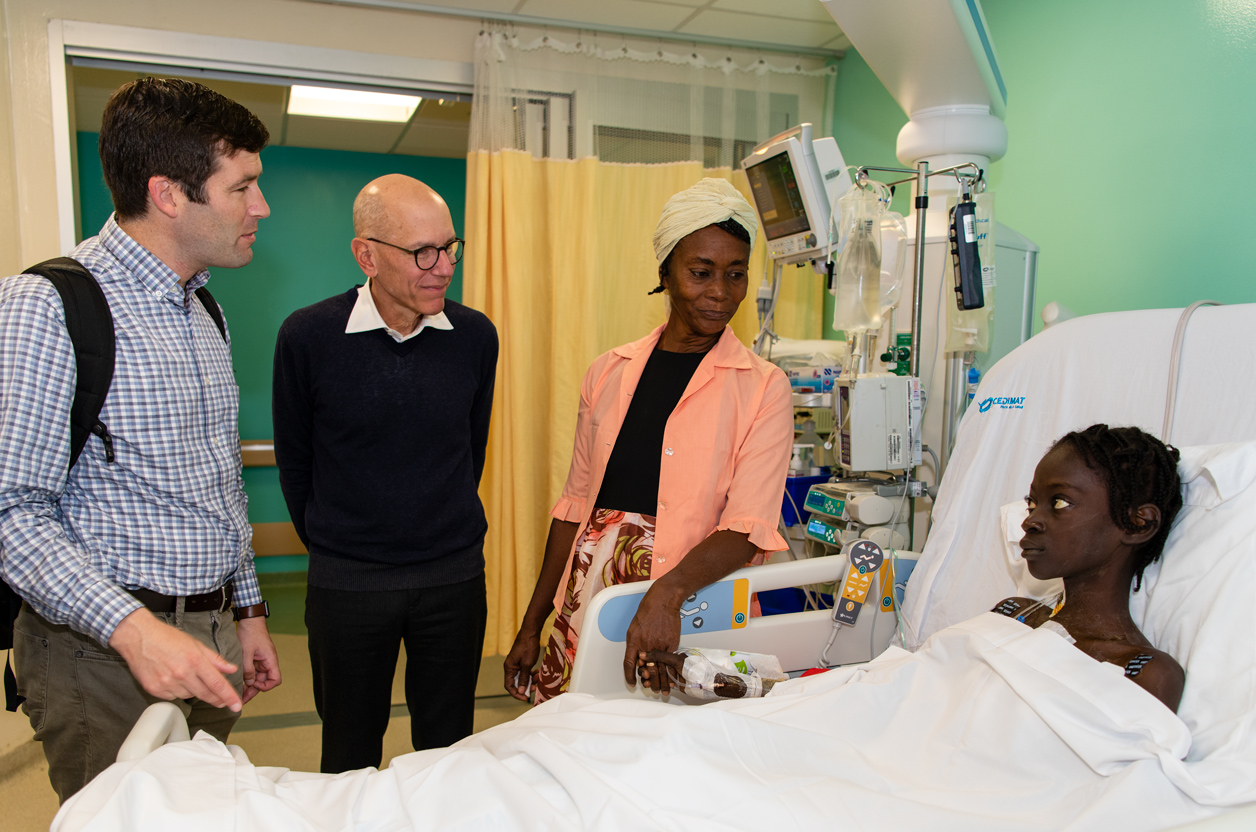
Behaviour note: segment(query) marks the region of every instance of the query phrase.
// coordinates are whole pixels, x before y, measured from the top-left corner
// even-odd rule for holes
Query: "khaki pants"
[[[50,624],[24,603],[14,628],[14,660],[19,693],[27,698],[23,706],[48,761],[50,781],[62,803],[114,762],[119,748],[143,710],[157,700],[142,689],[119,653],[64,625]],[[230,613],[211,612],[179,613],[156,614],[159,619],[191,635],[239,667],[243,654]],[[224,742],[240,714],[193,699],[174,701],[187,718],[192,735],[202,729]],[[228,677],[238,691],[242,690],[241,670]]]

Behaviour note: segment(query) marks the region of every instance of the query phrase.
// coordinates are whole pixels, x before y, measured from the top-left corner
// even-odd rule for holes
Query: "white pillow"
[[[1141,590],[1131,594],[1130,609],[1134,621],[1151,642],[1177,659],[1186,670],[1186,683],[1178,714],[1191,731],[1193,740],[1187,761],[1240,761],[1256,766],[1256,442],[1180,448],[1179,474],[1183,483],[1184,505],[1174,523],[1161,558],[1146,569]],[[1041,599],[1059,590],[1053,581],[1038,581],[1028,574],[1019,547],[1026,504],[1021,500],[1000,508],[1005,552],[1018,594]]]
[[[1028,513],[1026,502],[1022,499],[1001,507],[1000,512],[1003,532],[1002,539],[1010,573],[1016,584],[1016,596],[1037,599],[1045,599],[1060,593],[1063,588],[1063,581],[1059,578],[1040,580],[1030,574],[1018,543],[1023,536],[1022,524]]]
[[[1256,712],[1256,442],[1182,448],[1179,472],[1183,481],[1184,505],[1171,531],[1161,559],[1146,570],[1143,590],[1131,596],[1131,614],[1142,631],[1157,647],[1173,655],[1186,669],[1186,684],[1178,713],[1191,730],[1193,740],[1187,761],[1233,759],[1256,764],[1256,734],[1252,733]]]

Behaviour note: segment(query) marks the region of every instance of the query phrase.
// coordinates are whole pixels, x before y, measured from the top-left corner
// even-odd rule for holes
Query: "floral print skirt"
[[[648,580],[651,576],[656,520],[653,516],[600,508],[594,510],[591,520],[577,542],[561,608],[558,612],[539,672],[537,701],[543,701],[566,691],[570,682],[584,612],[593,596],[606,587],[618,584]]]

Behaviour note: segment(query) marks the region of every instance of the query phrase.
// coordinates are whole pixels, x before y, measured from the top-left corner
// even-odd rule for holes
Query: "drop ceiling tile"
[[[817,23],[710,9],[703,9],[697,13],[693,19],[676,31],[683,33],[691,33],[733,39],[757,41],[779,44],[813,47],[832,39],[839,30],[835,23]]]
[[[471,102],[446,101],[443,105],[437,98],[425,98],[420,106],[418,113],[415,118],[416,121],[459,123],[465,127],[469,126],[470,120]]]
[[[375,153],[387,153],[393,148],[405,124],[309,117],[290,115],[283,145],[324,149],[345,150]]]
[[[393,152],[396,154],[440,157],[445,158],[465,158],[468,150],[469,132],[469,123],[462,123],[440,120],[430,120],[416,118]]]
[[[240,82],[236,81],[199,79],[200,81],[230,99],[244,106],[256,115],[265,125],[270,132],[272,141],[278,141],[281,133],[286,102],[286,86]],[[199,80],[194,77],[188,80]]]
[[[75,98],[75,127],[78,131],[99,132],[104,107],[113,91],[124,84],[146,75],[132,70],[116,70],[81,66],[71,68]],[[204,84],[246,107],[262,121],[270,132],[274,143],[279,141],[284,109],[286,86],[223,80],[158,72],[159,77],[178,77]]]
[[[588,0],[529,0],[519,13],[528,15],[572,21],[577,26],[581,22],[665,31],[671,31],[693,13],[693,7],[635,0],[620,0],[592,2]]]
[[[836,25],[832,16],[818,0],[769,0],[715,0],[711,4],[712,9],[749,13],[772,17],[799,19]]]

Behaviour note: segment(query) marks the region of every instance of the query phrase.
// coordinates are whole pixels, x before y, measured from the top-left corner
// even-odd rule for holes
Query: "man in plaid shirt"
[[[16,623],[14,657],[24,707],[48,758],[51,782],[63,802],[109,764],[143,708],[157,700],[175,700],[194,731],[202,729],[225,740],[244,702],[280,683],[279,667],[256,577],[241,476],[237,421],[238,401],[229,348],[195,290],[208,280],[208,268],[247,265],[260,220],[270,213],[257,182],[268,131],[249,110],[194,82],[145,78],[118,89],[106,107],[100,137],[101,162],[116,210],[98,236],[81,243],[71,255],[91,271],[109,302],[115,331],[116,357],[113,378],[101,415],[105,436],[91,436],[73,468],[67,471],[76,364],[60,297],[49,281],[32,275],[0,279],[0,575],[26,601]]]

